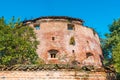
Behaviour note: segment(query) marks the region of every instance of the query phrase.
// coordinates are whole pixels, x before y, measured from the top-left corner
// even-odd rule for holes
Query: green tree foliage
[[[37,42],[35,34],[32,28],[27,26],[24,26],[20,21],[20,20],[19,18],[16,22],[13,17],[12,20],[7,24],[4,19],[5,18],[0,18],[0,64],[3,65],[9,65],[24,64],[35,64],[37,59],[38,59],[38,55],[36,53],[37,46],[38,44],[38,40]]]
[[[120,43],[118,43],[115,48],[113,48],[112,54],[114,62],[114,66],[117,72],[120,72]]]
[[[110,64],[113,64],[114,68],[115,66],[116,71],[120,73],[120,19],[116,20],[111,24],[113,25],[110,25],[109,30],[111,32],[106,34],[106,39],[102,41],[104,42],[102,43],[103,45],[103,49],[105,57],[106,58],[110,59]]]

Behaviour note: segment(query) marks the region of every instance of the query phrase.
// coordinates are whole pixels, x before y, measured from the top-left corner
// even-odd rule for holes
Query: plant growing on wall
[[[69,44],[71,45],[75,45],[75,40],[73,36],[70,38],[70,40]]]

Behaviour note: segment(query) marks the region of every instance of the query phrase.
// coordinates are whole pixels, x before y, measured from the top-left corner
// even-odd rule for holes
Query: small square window
[[[55,40],[55,37],[52,37],[52,40]]]
[[[40,30],[40,26],[35,26],[36,31],[37,30]]]
[[[68,24],[68,30],[75,30],[75,28],[73,24]]]

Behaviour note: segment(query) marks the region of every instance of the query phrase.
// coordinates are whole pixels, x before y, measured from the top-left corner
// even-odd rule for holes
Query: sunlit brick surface
[[[62,70],[58,71],[60,70],[54,71],[55,70],[51,71],[47,70],[45,71],[32,71],[28,72],[20,71],[4,71],[0,72],[0,80],[106,80],[106,75],[108,75],[104,72],[87,72],[73,71]]]
[[[61,17],[53,19],[48,17],[43,19],[41,18],[33,21],[29,21],[25,23],[30,26],[35,29],[34,30],[37,36],[37,40],[41,43],[38,46],[37,52],[40,58],[42,58],[47,64],[50,63],[61,63],[59,64],[69,63],[74,60],[76,60],[81,66],[88,65],[93,65],[99,67],[103,66],[102,65],[101,59],[102,57],[102,52],[100,44],[100,41],[98,36],[96,32],[90,28],[83,26],[81,21],[77,21],[73,19],[69,21],[69,19],[64,18],[62,19],[60,18]],[[51,56],[49,52],[49,50],[53,50],[53,49],[58,51],[55,58],[51,58]],[[74,45],[70,45],[70,41],[71,37],[74,37],[75,43]],[[74,25],[74,29],[72,30],[68,30],[68,24],[70,24]],[[92,56],[87,57],[86,54],[91,52]],[[36,31],[35,27],[36,25],[41,27],[40,28],[39,30],[37,29]],[[52,37],[54,37],[54,40],[52,40]]]

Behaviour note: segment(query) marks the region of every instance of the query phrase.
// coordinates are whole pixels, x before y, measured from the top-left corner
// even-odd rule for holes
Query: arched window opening
[[[75,45],[75,41],[74,37],[71,37],[70,40],[69,44],[71,45]]]
[[[86,58],[91,57],[89,56],[93,56],[93,54],[89,52],[87,53],[86,54]]]
[[[50,55],[50,58],[56,58],[56,56],[58,52],[58,50],[53,49],[48,51]]]

